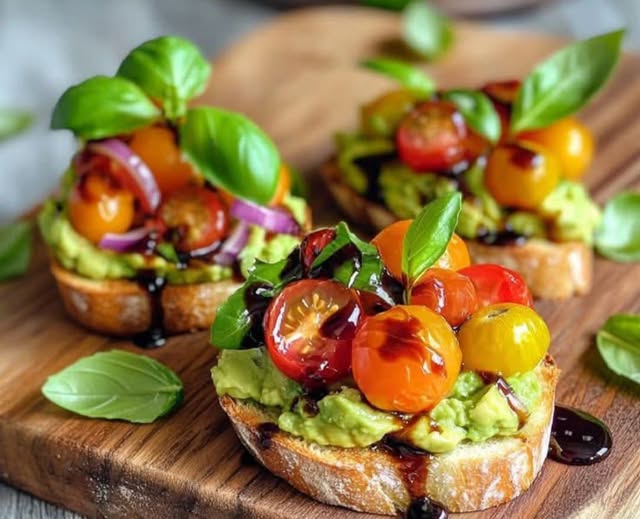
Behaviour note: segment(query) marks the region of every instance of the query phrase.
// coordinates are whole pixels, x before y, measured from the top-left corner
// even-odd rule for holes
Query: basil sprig
[[[602,255],[610,259],[621,262],[629,262],[640,261],[640,193],[632,192],[622,192],[614,197],[605,205],[602,222],[595,235],[595,245],[598,252]]]
[[[611,316],[597,334],[596,339],[598,349],[607,366],[616,373],[640,384],[640,315],[620,314]]]
[[[2,281],[23,275],[27,270],[29,266],[32,253],[32,242],[33,226],[30,221],[20,221],[15,223],[9,224],[0,228],[0,281]]]
[[[51,129],[69,129],[77,136],[86,140],[102,138],[127,133],[150,124],[161,117],[161,112],[135,83],[120,77],[95,76],[66,90],[56,104],[51,119]]]
[[[405,62],[398,60],[386,58],[376,58],[361,62],[361,66],[375,71],[392,78],[419,97],[426,98],[430,97],[435,91],[436,87],[434,81],[420,69]]]
[[[206,85],[211,72],[211,68],[208,62],[193,43],[177,36],[163,36],[144,43],[131,51],[122,62],[116,74],[135,83],[152,99],[161,101],[165,117],[171,120],[175,120],[185,114],[187,109],[187,101],[202,93]]]
[[[32,114],[23,110],[0,108],[0,141],[4,140],[19,134],[28,129],[34,120]]]
[[[622,41],[625,31],[619,30],[577,42],[562,49],[537,66],[529,76],[524,80],[514,103],[510,124],[511,131],[515,134],[524,130],[542,128],[577,111],[603,86],[613,70],[619,58]]]
[[[167,367],[148,357],[118,350],[102,352],[81,359],[56,374],[49,377],[41,389],[46,398],[58,406],[80,415],[93,418],[118,419],[136,423],[149,423],[170,412],[183,400],[183,386],[179,377]]]
[[[272,199],[279,179],[280,159],[277,148],[260,128],[241,114],[210,107],[198,107],[189,110],[183,124],[179,127],[180,145],[187,158],[193,162],[204,177],[213,184],[224,188],[239,197],[261,204],[266,204]]]
[[[408,47],[422,57],[431,60],[440,56],[449,48],[453,40],[453,31],[450,20],[423,0],[418,0],[408,4],[402,14],[403,37]]]
[[[489,140],[490,142],[495,143],[499,140],[501,133],[501,123],[500,118],[493,104],[487,96],[483,93],[478,91],[462,89],[455,89],[443,93],[442,97],[452,102],[457,108],[464,118],[466,123],[476,132]]]
[[[405,278],[407,288],[410,290],[428,268],[432,266],[444,253],[457,225],[458,219],[462,204],[462,198],[460,192],[452,192],[442,196],[426,205],[411,224],[405,236],[402,246],[402,271]]]

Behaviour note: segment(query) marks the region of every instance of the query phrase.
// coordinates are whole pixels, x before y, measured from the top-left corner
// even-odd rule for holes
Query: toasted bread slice
[[[118,336],[131,336],[149,329],[152,324],[153,303],[148,293],[135,281],[121,280],[96,281],[76,275],[53,261],[51,268],[66,309],[73,319],[88,328],[104,334]],[[167,285],[163,290],[160,297],[164,330],[169,333],[180,333],[209,327],[214,320],[217,307],[229,297],[240,285],[231,279],[226,281],[180,285]]]
[[[473,263],[496,263],[519,272],[524,278],[535,297],[547,299],[565,299],[575,295],[582,295],[589,292],[592,284],[593,266],[593,250],[581,242],[573,242],[557,243],[539,239],[532,239],[521,245],[487,245],[471,240],[466,240]],[[370,201],[359,194],[344,182],[335,161],[331,161],[324,166],[322,173],[328,187],[339,206],[352,221],[379,231],[399,219],[384,206]]]
[[[499,437],[480,443],[463,443],[449,453],[427,455],[411,462],[411,474],[407,474],[405,464],[391,453],[376,447],[350,449],[320,446],[278,430],[266,440],[260,433],[259,425],[273,420],[268,410],[251,401],[237,400],[227,395],[220,397],[221,406],[228,415],[241,441],[261,464],[302,492],[320,501],[365,512],[390,515],[407,509],[412,498],[426,496],[453,512],[464,512],[484,509],[507,502],[525,491],[537,476],[547,455],[556,383],[559,372],[551,356],[547,357],[536,369],[542,390],[541,400],[517,435],[510,437]]]

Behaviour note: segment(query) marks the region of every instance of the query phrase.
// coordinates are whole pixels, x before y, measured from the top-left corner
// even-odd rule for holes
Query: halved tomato
[[[320,280],[304,279],[288,285],[271,303],[265,315],[265,341],[271,358],[278,369],[288,377],[310,387],[322,386],[346,377],[351,370],[351,348],[356,329],[364,314],[356,292],[332,280]]]

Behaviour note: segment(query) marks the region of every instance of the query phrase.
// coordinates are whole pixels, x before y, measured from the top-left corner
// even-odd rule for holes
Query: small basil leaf
[[[622,41],[625,31],[619,30],[574,43],[562,49],[537,66],[529,76],[524,80],[514,103],[510,124],[511,132],[516,133],[530,129],[545,127],[560,119],[578,111],[603,86],[613,70],[619,58]]]
[[[135,83],[152,99],[161,101],[164,113],[167,118],[174,120],[185,115],[187,107],[187,101],[203,92],[211,71],[211,67],[195,45],[189,41],[176,36],[163,36],[143,43],[132,51],[125,57],[116,74]]]
[[[33,121],[33,115],[25,111],[12,109],[0,109],[0,141],[12,137],[21,133],[30,127]]]
[[[406,43],[414,52],[427,59],[432,60],[443,54],[450,46],[453,40],[453,30],[449,19],[434,8],[428,5],[425,0],[411,2],[407,5],[402,14],[403,36]]]
[[[169,368],[148,357],[119,350],[102,352],[81,359],[56,374],[49,377],[41,389],[46,398],[58,406],[80,415],[95,418],[118,419],[136,423],[149,423],[170,412],[181,402],[183,395],[183,387],[180,378]]]
[[[259,204],[266,204],[273,197],[279,178],[280,159],[276,147],[263,131],[251,121],[240,114],[210,107],[198,107],[188,110],[185,122],[179,128],[181,148],[187,157],[198,169],[205,178],[214,185],[225,189],[238,197],[250,200]]]
[[[595,235],[595,245],[597,250],[601,255],[613,260],[621,262],[629,262],[640,261],[640,193],[632,192],[623,192],[611,199],[605,206],[601,224]]]
[[[251,329],[253,325],[253,319],[246,305],[245,296],[247,288],[247,283],[237,290],[217,309],[216,316],[210,331],[210,342],[218,348],[225,349],[240,349],[244,343],[244,339]]]
[[[27,270],[29,266],[32,253],[32,223],[28,221],[20,221],[0,228],[0,281],[2,281],[23,275]]]
[[[640,384],[640,315],[618,314],[609,318],[601,330],[599,330],[596,337],[597,347],[607,366],[617,374],[628,378]]]
[[[418,280],[427,269],[435,263],[445,251],[456,227],[462,203],[462,198],[460,192],[453,192],[444,195],[426,205],[409,227],[402,245],[402,269],[410,288]]]
[[[406,7],[412,0],[361,0],[360,3],[371,7],[375,7],[385,9],[399,11]]]
[[[366,68],[373,70],[396,80],[407,89],[419,96],[424,98],[428,98],[434,93],[436,88],[433,80],[420,69],[402,61],[385,58],[378,58],[364,61],[360,64]]]
[[[458,89],[448,91],[443,94],[443,98],[448,100],[455,104],[467,123],[474,131],[488,139],[490,142],[495,143],[499,140],[501,133],[501,123],[500,118],[495,109],[493,104],[485,94],[478,91]]]
[[[50,125],[52,129],[69,129],[78,137],[89,140],[102,138],[130,132],[151,123],[160,118],[160,111],[137,85],[123,78],[117,77],[96,76],[66,90],[58,101],[54,109]]]

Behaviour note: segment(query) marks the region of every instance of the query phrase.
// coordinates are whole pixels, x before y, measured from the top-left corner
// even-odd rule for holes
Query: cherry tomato
[[[489,156],[485,173],[485,183],[488,189],[498,203],[504,206],[525,209],[534,209],[539,206],[547,195],[556,187],[560,178],[558,161],[549,151],[537,144],[522,141],[515,143],[501,144],[494,148]]]
[[[300,247],[301,256],[303,267],[305,274],[308,274],[312,264],[320,253],[330,242],[334,240],[336,233],[333,228],[326,228],[322,229],[319,229],[308,234],[306,236],[302,241]]]
[[[506,81],[491,82],[486,84],[481,90],[489,96],[501,120],[501,132],[500,143],[506,142],[509,136],[509,125],[511,114],[511,107],[519,91],[521,83],[519,80],[504,80]]]
[[[485,306],[498,303],[515,303],[528,306],[533,308],[533,298],[527,285],[521,275],[514,271],[499,265],[493,264],[476,264],[460,270],[459,273],[470,278],[474,285],[480,306]]]
[[[129,230],[134,220],[135,212],[134,197],[130,192],[122,188],[108,174],[94,173],[89,173],[82,176],[71,192],[69,202],[69,218],[75,230],[90,241],[98,243],[106,233],[123,233]]]
[[[288,377],[302,384],[313,387],[337,381],[347,376],[351,368],[351,349],[355,331],[363,316],[363,312],[355,292],[341,284],[331,280],[320,280],[304,279],[288,285],[284,289],[271,303],[265,315],[265,341],[271,358],[279,370]]]
[[[469,132],[462,116],[453,104],[447,101],[428,101],[418,105],[403,118],[397,131],[396,138],[399,155],[402,161],[415,171],[445,171],[449,170],[462,161],[469,158],[466,143],[469,136]]]
[[[475,288],[470,278],[452,270],[437,268],[430,268],[422,277],[419,282],[411,291],[410,300],[411,305],[423,305],[443,316],[451,326],[458,326],[468,319],[478,307],[478,302]]]
[[[408,229],[413,220],[400,220],[386,227],[375,236],[372,242],[375,245],[379,252],[384,264],[395,279],[402,281],[402,275],[401,264],[403,243]],[[451,239],[444,253],[436,262],[433,267],[443,268],[457,270],[470,265],[470,258],[468,249],[465,243],[458,235],[454,234]]]
[[[192,251],[208,247],[223,239],[227,234],[229,226],[229,217],[222,202],[215,192],[202,187],[189,186],[174,192],[164,201],[159,210],[160,218],[173,234],[173,240],[177,248],[182,251]]]
[[[512,303],[500,303],[483,308],[475,314],[462,326],[458,335],[465,370],[485,371],[500,374],[505,377],[528,371],[534,368],[547,352],[550,342],[550,333],[543,319],[532,308]]]
[[[550,151],[559,160],[562,176],[568,179],[575,180],[580,178],[591,163],[594,149],[594,142],[591,132],[575,118],[568,117],[558,121],[546,128],[524,132],[518,135],[518,139],[537,143]]]
[[[386,93],[361,107],[361,129],[365,135],[373,137],[390,137],[396,130],[403,117],[412,109],[416,102],[415,96],[410,91],[401,89]]]
[[[286,165],[282,164],[279,171],[279,178],[276,190],[269,204],[269,205],[273,206],[282,204],[290,191],[291,185],[291,177],[289,169]]]
[[[416,413],[430,409],[449,393],[459,373],[461,362],[461,352],[455,334],[444,318],[424,306],[399,305],[367,319],[359,328],[353,342],[352,365],[354,378],[359,388],[371,404],[383,410]]]
[[[177,144],[175,135],[171,129],[161,126],[148,126],[133,133],[129,146],[146,164],[150,168],[163,195],[169,194],[189,184],[194,179],[194,173],[190,164],[183,160],[180,149]]]

